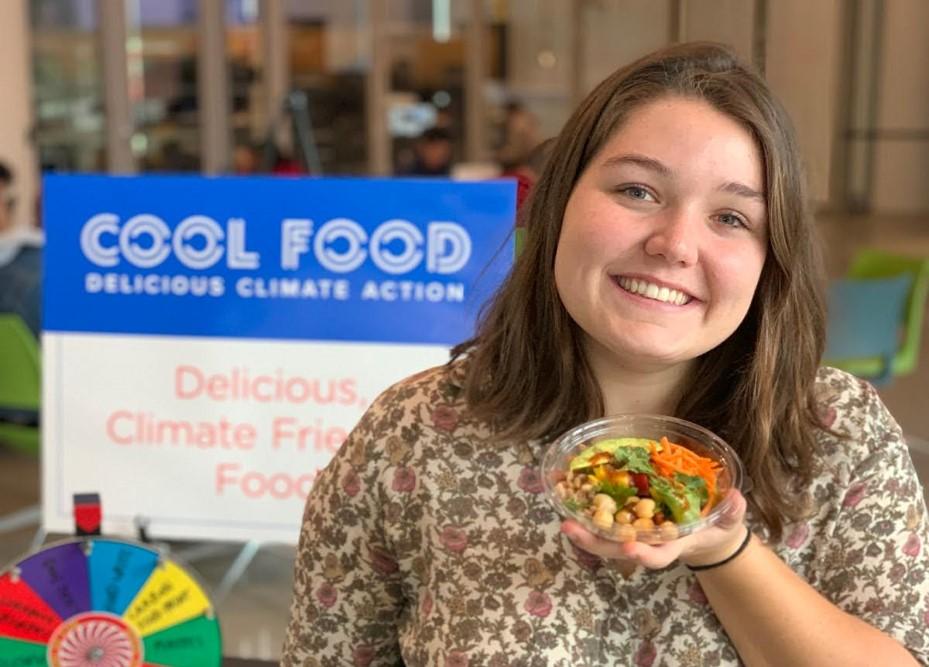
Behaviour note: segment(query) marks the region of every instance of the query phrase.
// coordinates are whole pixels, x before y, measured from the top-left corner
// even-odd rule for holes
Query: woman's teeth
[[[625,290],[645,297],[651,299],[676,305],[683,305],[687,303],[691,300],[689,296],[677,290],[659,286],[642,280],[620,277],[618,280],[619,285]]]

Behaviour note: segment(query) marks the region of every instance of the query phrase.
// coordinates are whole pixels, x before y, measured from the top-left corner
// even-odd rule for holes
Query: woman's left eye
[[[747,229],[748,225],[745,219],[741,216],[730,212],[718,214],[717,218],[723,225],[733,227],[743,227]]]

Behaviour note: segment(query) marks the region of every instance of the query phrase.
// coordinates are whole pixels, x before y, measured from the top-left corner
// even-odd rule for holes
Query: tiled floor
[[[217,601],[217,610],[222,624],[225,654],[276,661],[282,643],[287,616],[292,576],[293,548],[273,546],[261,549],[241,580],[224,599]],[[859,245],[872,245],[929,256],[929,219],[864,219],[825,217],[820,224],[827,249],[826,264],[831,275],[840,275],[855,250]],[[896,380],[880,393],[911,439],[914,460],[925,484],[929,482],[929,412],[926,398],[929,394],[929,337],[924,337],[918,373]],[[0,516],[39,502],[39,467],[34,459],[13,453],[0,447]],[[204,550],[203,545],[172,544],[173,553],[188,562],[210,589],[216,591],[238,551],[239,545],[212,545]],[[36,529],[26,527],[0,536],[0,567],[15,561],[29,549]]]

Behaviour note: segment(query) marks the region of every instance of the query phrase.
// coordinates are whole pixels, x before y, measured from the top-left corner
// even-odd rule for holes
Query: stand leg
[[[30,547],[30,552],[33,552],[37,550],[44,544],[47,534],[45,530],[40,525],[36,531],[33,537]]]
[[[0,517],[0,534],[11,532],[27,527],[39,524],[41,519],[41,510],[39,505],[33,505]]]
[[[213,595],[214,602],[219,605],[242,576],[262,546],[258,541],[250,540],[244,545],[227,571]]]

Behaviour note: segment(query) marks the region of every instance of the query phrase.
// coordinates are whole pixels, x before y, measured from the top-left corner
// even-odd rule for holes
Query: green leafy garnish
[[[689,476],[679,474],[680,477],[688,478],[687,483],[677,479],[673,483],[665,478],[656,475],[650,476],[650,492],[654,500],[658,503],[664,504],[670,511],[675,523],[682,524],[695,522],[700,519],[701,498],[700,491]],[[706,497],[705,483],[702,489],[703,497]]]
[[[647,449],[639,447],[625,447],[614,452],[614,456],[620,468],[624,468],[630,472],[654,475],[655,473],[650,461],[650,453]]]
[[[705,505],[709,498],[709,495],[705,480],[698,476],[693,476],[678,472],[675,475],[675,480],[679,482],[684,488],[685,492],[693,494],[698,500],[698,507]]]

